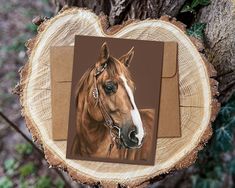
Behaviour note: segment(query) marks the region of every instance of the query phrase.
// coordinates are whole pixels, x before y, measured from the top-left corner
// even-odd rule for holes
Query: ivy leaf
[[[46,176],[43,176],[39,178],[36,184],[36,188],[51,188],[52,187],[52,183],[51,178]]]
[[[205,187],[208,188],[212,188],[221,187],[223,181],[224,173],[228,173],[231,175],[235,175],[235,159],[231,159],[230,161],[224,160],[222,154],[225,152],[233,152],[233,136],[235,128],[235,92],[227,103],[222,106],[219,114],[213,124],[213,136],[207,145],[206,148],[199,153],[200,154],[196,164],[197,164],[196,168],[197,168],[199,172],[196,176],[191,178],[193,186],[193,188],[201,188]]]
[[[8,159],[4,161],[4,169],[7,170],[14,169],[14,166],[16,162],[15,159],[11,158],[12,159]]]
[[[214,145],[216,150],[218,151],[222,151],[224,152],[229,151],[232,147],[233,143],[232,145],[233,137],[233,133],[230,126],[223,126],[219,128],[214,132],[216,133],[215,138],[216,138],[215,141]]]
[[[201,178],[199,175],[195,175],[191,177],[192,187],[193,188],[215,188],[220,187],[220,183],[221,184],[219,180],[211,178]]]
[[[19,186],[19,188],[28,188],[29,186],[28,182],[26,181],[28,180],[23,180],[23,178],[21,178]]]
[[[10,175],[12,175],[15,171],[16,168],[18,168],[19,164],[14,158],[9,158],[11,159],[6,159],[4,162],[4,169],[5,169],[7,174]]]
[[[206,6],[210,4],[212,2],[209,0],[199,0],[199,4],[203,6]]]
[[[235,159],[232,159],[227,165],[227,167],[229,171],[230,174],[233,175],[235,174]]]
[[[19,170],[21,177],[25,177],[35,172],[36,168],[34,164],[31,162],[28,163],[20,167]]]
[[[203,39],[204,35],[204,32],[206,25],[205,23],[196,23],[192,25],[191,28],[187,29],[187,33],[190,37],[191,36],[195,37],[199,39]]]
[[[37,32],[38,26],[32,23],[30,23],[26,25],[26,29],[31,32],[36,34]]]
[[[193,13],[196,11],[191,7],[190,3],[186,3],[183,7],[180,12],[183,13],[188,12]]]
[[[205,6],[210,4],[210,0],[193,0],[191,6],[193,8],[195,8],[199,5]]]
[[[207,180],[207,186],[204,188],[217,188],[221,187],[221,182],[216,179],[210,179],[212,178],[208,179]]]
[[[215,163],[214,166],[207,170],[206,173],[206,177],[208,178],[217,179],[217,180],[222,177],[222,176],[224,172],[223,167],[222,168],[221,164],[216,165]]]
[[[14,42],[10,44],[12,45],[7,46],[7,50],[10,51],[18,52],[23,51],[26,49],[25,44],[26,40],[27,42],[27,36],[25,34],[21,34],[23,35],[20,35],[13,39],[15,40],[13,40]]]
[[[27,143],[19,143],[21,144],[17,144],[15,148],[18,153],[22,155],[29,155],[33,152],[33,148],[31,144]]]
[[[221,110],[219,114],[220,118],[221,116],[222,121],[227,122],[228,122],[233,114],[234,112],[235,114],[235,107],[228,106],[224,106]]]
[[[0,188],[12,188],[13,186],[13,184],[12,179],[11,181],[8,177],[4,176],[5,177],[1,177],[0,180]]]
[[[192,188],[196,188],[198,180],[199,180],[199,175],[193,175],[191,176]]]
[[[231,118],[228,124],[230,125],[228,126],[232,126],[230,127],[235,128],[235,117],[234,117],[232,118]]]

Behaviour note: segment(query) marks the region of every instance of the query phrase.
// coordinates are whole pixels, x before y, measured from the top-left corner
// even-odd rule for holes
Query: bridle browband
[[[119,149],[122,145],[121,144],[120,138],[121,140],[121,130],[119,126],[118,126],[110,115],[107,111],[99,95],[99,90],[97,86],[97,80],[98,76],[102,74],[103,72],[107,67],[107,63],[104,63],[102,66],[95,69],[94,80],[94,85],[93,96],[96,101],[96,104],[98,104],[99,108],[104,119],[104,125],[109,128],[110,132],[110,135],[112,139],[112,143],[110,144],[109,151],[108,155],[110,155],[112,149],[114,145],[115,142],[116,144]]]

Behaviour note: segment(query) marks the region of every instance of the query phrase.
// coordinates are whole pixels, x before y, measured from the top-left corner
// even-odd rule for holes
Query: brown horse
[[[101,46],[100,56],[96,64],[89,68],[84,74],[78,83],[76,95],[77,99],[77,110],[76,129],[77,133],[74,139],[72,149],[72,153],[84,157],[86,156],[103,158],[105,157],[121,159],[128,159],[132,160],[137,159],[145,161],[150,154],[152,146],[153,132],[153,124],[154,110],[138,110],[138,109],[135,103],[133,94],[135,89],[134,83],[131,79],[130,73],[128,68],[135,52],[133,48],[127,53],[118,59],[115,58],[110,55],[108,47],[106,43]]]

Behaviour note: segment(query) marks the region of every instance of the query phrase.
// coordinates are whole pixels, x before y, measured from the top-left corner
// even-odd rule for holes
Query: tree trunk
[[[84,7],[88,8],[92,10],[98,15],[102,12],[108,16],[109,24],[112,26],[117,24],[121,24],[125,21],[131,19],[140,19],[142,20],[148,18],[158,18],[163,15],[168,15],[174,17],[179,13],[179,11],[184,4],[186,0],[117,0],[89,0],[91,1],[83,0],[55,0],[56,4],[60,7],[65,5],[72,6],[80,7]]]
[[[205,38],[206,54],[208,59],[214,66],[218,73],[217,79],[219,82],[219,90],[220,94],[219,101],[223,102],[227,101],[231,95],[235,90],[235,1],[231,0],[213,0],[209,6],[203,8],[200,13],[198,21],[206,23]]]

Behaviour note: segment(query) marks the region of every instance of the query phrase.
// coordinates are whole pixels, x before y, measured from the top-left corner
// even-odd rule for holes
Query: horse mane
[[[114,77],[122,72],[123,72],[127,79],[128,80],[132,80],[130,73],[128,69],[129,68],[126,68],[124,64],[120,63],[119,63],[117,59],[111,56],[110,56],[108,60],[107,61],[107,65],[106,69],[109,74],[110,77]],[[76,105],[78,105],[78,97],[80,92],[84,89],[88,90],[93,84],[94,82],[94,77],[92,73],[91,72],[95,69],[95,65],[90,66],[87,70],[83,75],[79,81],[76,88],[77,88],[75,92],[76,101]],[[120,65],[118,66],[117,67],[117,62]]]
[[[76,101],[76,107],[78,104],[78,98],[80,91],[81,91],[85,88],[83,87],[87,87],[87,88],[91,85],[93,80],[89,79],[90,76],[95,66],[93,64],[92,66],[87,69],[87,70],[83,75],[79,81],[76,87],[75,93]]]
[[[130,73],[128,69],[124,64],[120,62],[115,58],[111,56],[110,56],[108,60],[107,67],[108,68],[106,68],[109,73],[110,77],[115,77],[117,74],[124,73],[124,74],[128,80],[132,80],[131,77]],[[117,66],[115,65],[119,64],[119,66]]]

